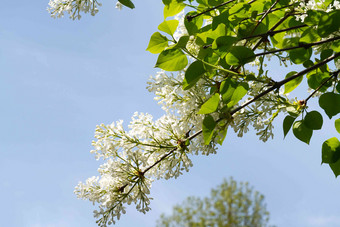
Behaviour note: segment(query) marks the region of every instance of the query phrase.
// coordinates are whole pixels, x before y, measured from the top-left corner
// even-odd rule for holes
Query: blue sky
[[[145,0],[141,3],[137,1],[135,10],[124,9],[117,12],[114,1],[105,1],[95,17],[86,15],[79,22],[67,19],[51,19],[46,10],[48,1],[4,1],[0,9],[0,100],[2,104],[0,121],[2,129],[0,133],[0,197],[2,204],[0,211],[1,226],[18,227],[89,227],[96,226],[92,213],[94,207],[90,202],[78,200],[73,193],[74,187],[77,183],[97,174],[99,164],[90,153],[95,126],[101,123],[108,124],[121,118],[127,123],[135,111],[152,113],[156,118],[163,114],[153,97],[145,88],[148,78],[158,70],[153,68],[157,56],[145,51],[150,37],[162,21],[162,1]],[[192,195],[199,196],[208,195],[211,188],[221,183],[223,179],[232,176],[239,181],[247,181],[265,196],[267,207],[271,214],[271,223],[280,226],[340,226],[339,180],[335,178],[328,166],[321,164],[321,145],[324,140],[337,135],[331,121],[324,117],[325,123],[323,131],[315,132],[310,146],[296,140],[291,133],[283,140],[281,125],[282,117],[276,121],[275,138],[267,143],[260,142],[252,130],[242,138],[237,138],[231,130],[217,155],[193,157],[194,167],[178,179],[156,181],[150,191],[154,198],[151,205],[152,211],[145,215],[136,212],[134,207],[129,208],[127,214],[122,217],[116,226],[153,226],[161,213],[169,213],[173,205]],[[286,73],[273,67],[272,73],[283,77]]]

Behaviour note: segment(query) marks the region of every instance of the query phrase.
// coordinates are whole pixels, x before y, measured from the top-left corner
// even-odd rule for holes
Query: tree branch
[[[221,7],[225,5],[234,1],[236,0],[230,0],[214,7],[208,9],[200,13],[193,15],[188,15],[186,18],[189,22],[193,20],[191,19],[193,19],[199,16],[211,11]]]
[[[270,54],[284,51],[291,50],[301,48],[306,48],[306,49],[313,46],[318,45],[319,45],[330,42],[335,41],[340,39],[340,36],[338,36],[329,39],[317,42],[311,43],[299,43],[298,46],[296,46],[280,49],[270,51],[261,53],[255,54],[255,57]]]

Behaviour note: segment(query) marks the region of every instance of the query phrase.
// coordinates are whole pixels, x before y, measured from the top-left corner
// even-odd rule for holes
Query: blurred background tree
[[[164,227],[179,227],[177,226],[194,227],[219,226],[228,227],[259,227],[268,226],[269,217],[269,213],[266,209],[266,205],[264,201],[264,196],[258,192],[253,190],[253,187],[250,187],[248,183],[241,182],[239,183],[231,178],[228,180],[224,180],[222,184],[211,190],[210,196],[202,199],[197,197],[189,197],[181,204],[174,207],[171,215],[162,214],[160,218],[157,222],[157,226]]]

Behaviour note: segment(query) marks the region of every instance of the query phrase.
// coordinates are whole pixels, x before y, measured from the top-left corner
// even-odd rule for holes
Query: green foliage
[[[338,133],[340,133],[340,119],[336,119],[338,120],[335,120],[335,127]]]
[[[212,113],[216,111],[218,107],[220,99],[220,97],[218,93],[216,93],[210,97],[201,107],[198,113],[199,114],[207,114]]]
[[[163,2],[165,5],[163,13],[164,17],[165,18],[173,16],[177,14],[183,10],[185,6],[185,5],[182,1],[172,0],[166,0],[168,1],[163,1]]]
[[[255,190],[246,183],[238,183],[231,178],[228,181],[224,180],[223,183],[214,189],[212,189],[209,197],[202,198],[194,197],[188,197],[182,204],[174,206],[172,214],[168,216],[163,213],[157,222],[157,226],[162,227],[193,226],[191,227],[221,226],[238,227],[242,226],[263,227],[268,226],[269,214],[264,203],[264,196]]]
[[[285,90],[284,91],[285,94],[290,92],[292,91],[302,82],[303,78],[304,77],[298,77],[288,82],[284,85]],[[294,71],[291,71],[293,72],[288,73],[285,78],[288,78],[296,74],[298,72]]]
[[[135,7],[131,0],[118,0],[120,3],[127,7],[131,8],[131,9],[135,8]]]
[[[168,20],[163,22],[158,26],[158,28],[159,30],[164,32],[172,36],[176,30],[179,23],[177,20]]]
[[[339,113],[340,113],[340,94],[338,94],[331,92],[329,92],[322,95],[321,96],[319,100],[319,104],[321,108],[323,108],[325,112],[328,116],[331,120],[331,118]]]
[[[308,113],[307,114],[304,119],[304,125],[313,130],[318,130],[322,128],[323,122],[323,118],[321,114],[317,111],[312,111]]]
[[[206,115],[203,121],[202,127],[204,142],[207,146],[210,143],[217,123],[215,122],[214,118],[210,115]]]
[[[320,106],[330,118],[340,113],[340,83],[334,84],[337,80],[338,73],[328,64],[331,60],[336,61],[340,55],[340,38],[337,33],[340,29],[340,10],[332,10],[327,13],[321,10],[307,10],[303,22],[296,16],[298,4],[290,6],[288,0],[276,2],[267,0],[253,1],[248,0],[240,2],[217,0],[198,0],[194,1],[174,0],[162,0],[165,5],[164,12],[164,18],[176,15],[187,5],[191,7],[184,19],[184,28],[187,32],[179,40],[169,39],[156,32],[151,39],[147,50],[154,53],[160,53],[156,66],[167,71],[174,71],[185,70],[185,75],[182,85],[183,89],[189,90],[196,86],[198,81],[205,80],[204,84],[212,95],[209,99],[202,97],[203,102],[197,114],[207,114],[202,122],[204,142],[208,144],[224,132],[233,121],[232,115],[243,109],[249,108],[249,116],[260,116],[262,111],[254,112],[247,105],[253,102],[257,103],[270,102],[273,108],[277,110],[267,122],[271,124],[281,110],[286,110],[289,115],[283,120],[283,132],[285,137],[292,127],[296,138],[308,144],[312,138],[313,130],[321,130],[323,123],[323,116],[316,110],[307,111],[308,101],[313,95],[293,103],[286,97],[276,92],[269,102],[265,95],[272,91],[277,91],[283,86],[285,95],[297,89],[306,74],[308,87],[321,94],[319,101]],[[274,81],[269,72],[265,67],[265,56],[274,55],[279,59],[280,64],[286,65],[287,60],[294,64],[301,64],[306,69],[299,71],[292,71],[279,81]],[[158,28],[172,37],[179,23],[174,19],[163,22]],[[220,128],[211,122],[215,113],[221,117],[214,121],[226,120],[226,125]],[[247,72],[246,67],[248,63],[257,64],[259,72]],[[260,83],[264,87],[257,93],[253,91],[254,83]],[[320,57],[312,59],[314,47],[318,47],[320,51]],[[269,126],[257,134],[265,135]],[[189,67],[185,68],[188,64],[188,60],[185,55],[189,55]],[[173,45],[168,46],[168,41],[173,41]],[[249,103],[243,103],[248,98]],[[303,119],[296,119],[301,115]]]
[[[168,48],[168,39],[164,36],[159,33],[160,32],[155,32],[151,37],[149,44],[146,50],[150,51],[151,53],[156,54],[162,52],[167,46]]]
[[[227,105],[228,109],[236,104],[246,95],[249,88],[248,84],[246,83],[239,83],[234,80],[230,78],[228,78],[222,82],[220,88],[220,94],[221,92],[223,102]]]
[[[311,138],[314,131],[306,126],[304,121],[295,121],[293,125],[293,133],[295,136],[297,138],[303,142],[309,144]]]
[[[328,163],[333,172],[336,177],[339,175],[340,175],[340,143],[338,139],[334,137],[325,141],[322,146],[322,163]]]
[[[295,118],[289,115],[287,115],[284,120],[283,123],[284,138],[287,135],[295,120]]]
[[[187,56],[179,49],[168,49],[161,52],[157,60],[155,67],[157,67],[167,71],[176,71],[184,69],[188,63]]]
[[[225,58],[228,65],[243,65],[247,63],[251,62],[255,60],[255,56],[253,51],[250,48],[242,46],[235,46],[231,48]]]
[[[202,62],[200,61],[195,61],[188,67],[185,73],[185,78],[183,82],[183,89],[188,89],[195,85],[200,78],[206,71]]]

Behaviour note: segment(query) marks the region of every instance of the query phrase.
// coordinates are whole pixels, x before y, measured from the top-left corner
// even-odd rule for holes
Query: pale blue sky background
[[[0,9],[0,99],[1,103],[0,160],[0,227],[96,227],[92,212],[94,208],[90,202],[77,199],[73,193],[74,185],[96,174],[99,164],[90,153],[95,126],[101,123],[109,123],[121,119],[127,122],[135,111],[148,112],[158,117],[162,115],[162,111],[145,88],[147,79],[157,71],[153,67],[157,57],[145,51],[150,37],[162,20],[162,8],[161,1],[150,0],[136,1],[136,9],[116,11],[114,1],[104,1],[99,13],[94,17],[87,15],[79,21],[72,21],[67,18],[54,20],[46,11],[47,1],[2,1]],[[291,133],[283,140],[280,117],[276,122],[275,139],[266,143],[260,142],[252,131],[240,139],[230,130],[224,145],[219,149],[218,154],[207,157],[194,157],[194,168],[178,179],[155,181],[151,191],[154,198],[151,205],[152,211],[145,215],[137,212],[132,206],[115,226],[154,226],[156,220],[162,212],[170,212],[172,207],[190,195],[203,196],[208,195],[211,188],[221,183],[223,179],[232,176],[239,181],[247,181],[264,195],[271,218],[271,223],[280,226],[324,226],[331,227],[340,226],[339,183],[327,165],[321,166],[321,145],[324,140],[337,135],[332,123],[325,118],[325,130],[315,133],[309,146],[296,140]],[[286,74],[278,68],[271,72],[282,77]]]

